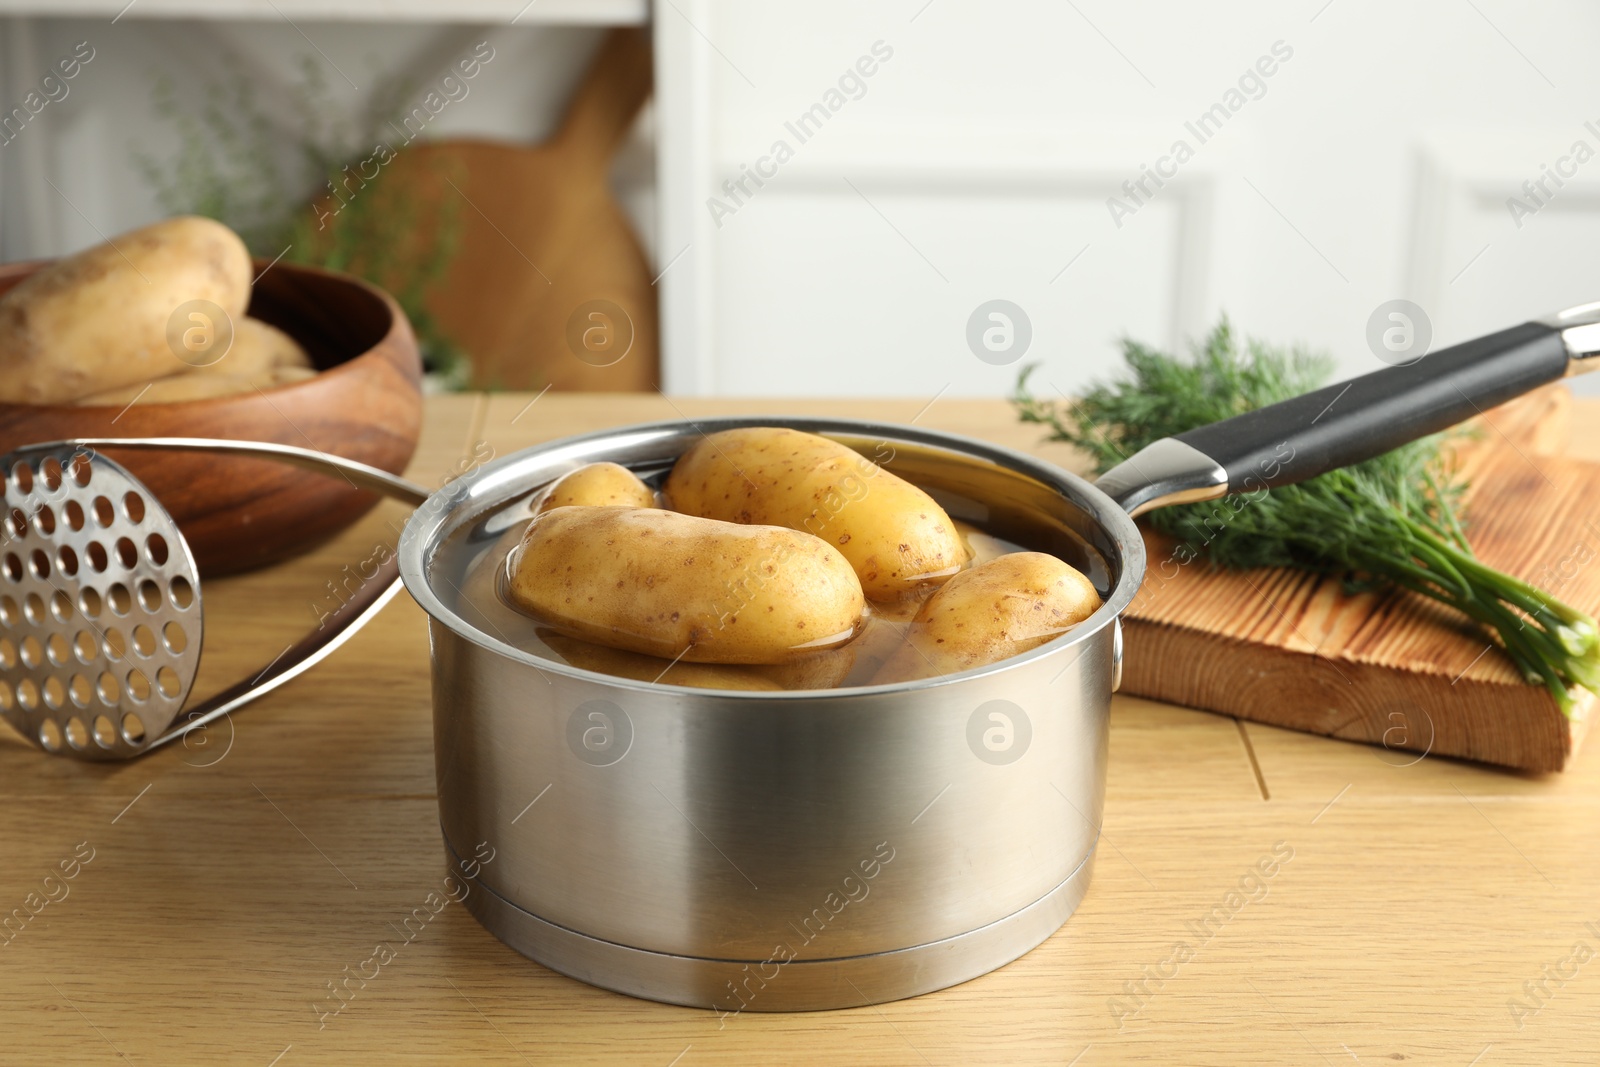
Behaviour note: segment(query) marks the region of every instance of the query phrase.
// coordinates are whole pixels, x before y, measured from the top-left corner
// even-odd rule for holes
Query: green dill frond
[[[1235,568],[1288,567],[1341,577],[1350,589],[1405,588],[1448,605],[1484,625],[1531,683],[1547,686],[1563,711],[1571,713],[1571,687],[1593,688],[1600,679],[1600,641],[1591,617],[1474,558],[1458,513],[1467,486],[1444,443],[1448,434],[1421,439],[1369,460],[1296,484],[1249,495],[1159,509],[1144,519],[1216,566]],[[1314,390],[1327,382],[1333,362],[1299,348],[1281,349],[1253,340],[1241,345],[1225,317],[1185,360],[1129,339],[1122,346],[1127,372],[1115,381],[1094,386],[1076,400],[1044,401],[1028,392],[1032,365],[1021,372],[1012,400],[1022,421],[1048,426],[1051,439],[1070,443],[1087,454],[1102,473],[1153,442]]]

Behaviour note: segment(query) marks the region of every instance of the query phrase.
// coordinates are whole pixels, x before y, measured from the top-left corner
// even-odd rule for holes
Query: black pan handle
[[[1176,439],[1212,458],[1227,471],[1229,490],[1240,491],[1248,478],[1269,487],[1306,480],[1336,468],[1357,463],[1446,428],[1565,375],[1569,358],[1559,330],[1545,324],[1530,322],[1436,352],[1407,365],[1390,367],[1177,435]]]
[[[1390,367],[1156,442],[1102,476],[1097,484],[1133,515],[1162,506],[1295,483],[1381,454],[1408,442],[1449,427],[1598,360],[1583,359],[1600,348],[1596,336],[1600,305],[1585,305],[1538,322],[1530,322],[1432,353],[1408,365]]]

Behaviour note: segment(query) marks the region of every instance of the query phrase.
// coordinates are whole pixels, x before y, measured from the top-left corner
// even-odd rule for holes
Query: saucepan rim
[[[773,701],[829,701],[933,690],[1016,669],[1033,662],[1066,654],[1112,624],[1138,592],[1146,564],[1143,540],[1133,520],[1110,497],[1085,478],[1021,452],[961,435],[872,420],[779,414],[666,420],[618,427],[553,440],[495,459],[451,482],[416,509],[405,524],[398,547],[399,570],[408,593],[431,618],[459,636],[491,652],[550,674],[641,693],[763,703]],[[437,549],[455,531],[513,500],[528,495],[550,479],[546,465],[568,455],[590,461],[606,458],[587,455],[595,443],[645,445],[665,438],[760,426],[782,426],[811,433],[875,437],[944,450],[990,462],[1035,479],[1064,497],[1107,535],[1115,550],[1116,579],[1102,606],[1070,631],[1028,652],[972,670],[914,681],[861,686],[773,691],[724,690],[640,681],[584,669],[535,655],[480,629],[451,608],[436,591],[428,567]],[[540,479],[531,482],[525,470],[533,460],[540,460]]]

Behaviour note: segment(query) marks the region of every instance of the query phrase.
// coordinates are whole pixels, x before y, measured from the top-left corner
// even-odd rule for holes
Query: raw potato
[[[808,690],[834,688],[842,685],[855,666],[863,633],[842,647],[811,654],[787,663],[749,668],[771,682],[775,688],[785,690]]]
[[[243,241],[223,224],[199,217],[179,217],[138,229],[45,267],[0,298],[0,403],[61,404],[121,386],[142,384],[187,369],[167,344],[168,321],[181,304],[198,299],[216,303],[236,324],[244,319],[250,291],[251,261]]]
[[[1037,551],[1006,554],[974,567],[951,579],[923,605],[909,627],[906,641],[873,679],[878,684],[951,674],[998,662],[1039,646],[1089,617],[1102,603],[1097,591],[1083,574],[1057,558]]]
[[[173,403],[209,399],[253,390],[256,380],[220,374],[204,374],[186,373],[158,379],[137,385],[128,385],[85,396],[76,401],[77,406],[106,406],[125,407],[137,400],[140,404]],[[270,384],[270,375],[264,380]]]
[[[771,665],[737,665],[677,662],[582,641],[542,627],[535,632],[544,643],[569,665],[613,676],[679,686],[727,690],[770,692],[798,689],[834,688],[842,684],[856,662],[856,652],[865,635],[843,647],[811,654],[787,663]]]
[[[852,565],[867,596],[874,601],[892,601],[954,576],[968,557],[952,521],[929,495],[842,444],[818,436],[783,428],[749,428],[717,432],[699,440],[679,459],[666,482],[665,493],[674,509],[693,515],[745,523],[777,525],[816,534],[838,549]]]
[[[291,336],[263,321],[248,316],[235,320],[235,331],[232,343],[222,358],[213,363],[184,372],[194,374],[257,378],[281,369],[312,369],[312,363],[306,352]]]
[[[845,558],[820,539],[804,533],[768,526],[742,526],[650,508],[608,507],[560,507],[533,518],[513,560],[509,588],[512,601],[544,625],[580,639],[668,659],[700,663],[748,664],[781,663],[849,642],[860,625],[864,601],[860,585]]]
[[[282,386],[311,380],[317,376],[318,372],[312,367],[281,366],[274,369],[272,373],[272,383],[274,387]]]
[[[628,469],[616,463],[601,462],[584,465],[564,475],[549,486],[537,507],[536,514],[565,506],[624,506],[650,508],[655,507],[655,493]]]
[[[745,666],[680,662],[674,664],[668,660],[582,641],[541,627],[537,632],[541,640],[571,666],[617,677],[686,687],[746,691],[779,691],[786,687],[760,672],[780,669]]]
[[[278,367],[252,377],[210,373],[187,372],[138,385],[128,386],[89,395],[76,401],[77,406],[106,406],[125,407],[137,400],[140,404],[173,403],[209,399],[270,389],[311,379],[317,375],[313,369],[298,367]]]

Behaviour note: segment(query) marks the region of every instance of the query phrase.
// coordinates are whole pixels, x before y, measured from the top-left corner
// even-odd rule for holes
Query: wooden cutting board
[[[538,145],[462,139],[420,144],[399,153],[385,180],[423,207],[450,205],[460,243],[444,275],[429,293],[428,306],[443,330],[470,355],[473,388],[499,390],[651,391],[658,385],[658,311],[650,269],[629,221],[609,190],[607,173],[615,153],[652,90],[652,65],[648,34],[637,28],[622,28],[608,35],[576,90],[557,135]]]
[[[1542,772],[1566,769],[1578,750],[1596,701],[1585,694],[1569,720],[1544,689],[1524,683],[1507,658],[1469,621],[1408,591],[1347,596],[1337,581],[1288,570],[1212,571],[1203,559],[1180,567],[1172,557],[1173,543],[1146,530],[1149,574],[1125,621],[1125,692],[1314,733],[1385,746],[1384,758],[1401,765],[1426,752]],[[1460,445],[1459,458],[1472,482],[1466,509],[1469,538],[1480,558],[1594,614],[1600,607],[1600,465],[1564,457],[1570,420],[1571,394],[1559,384],[1488,412],[1477,438]]]

